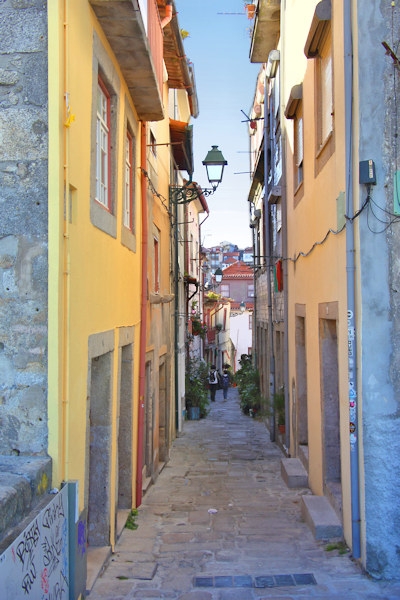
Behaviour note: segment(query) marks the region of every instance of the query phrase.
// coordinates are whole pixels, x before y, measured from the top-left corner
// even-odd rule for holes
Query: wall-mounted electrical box
[[[394,175],[394,209],[393,211],[396,216],[400,215],[400,171],[396,171]]]
[[[376,184],[376,177],[375,164],[373,160],[369,159],[370,160],[360,161],[359,166],[359,183],[369,185]]]

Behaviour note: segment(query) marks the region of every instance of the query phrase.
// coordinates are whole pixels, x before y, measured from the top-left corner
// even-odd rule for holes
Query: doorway
[[[88,508],[88,542],[90,546],[110,546],[110,497],[111,483],[110,479],[111,471],[111,436],[112,432],[111,421],[112,360],[113,351],[91,358],[89,400],[89,475]]]
[[[169,435],[168,436],[169,426],[168,412],[167,391],[166,361],[165,361],[160,364],[159,371],[159,456],[160,462],[164,463],[168,461]]]
[[[132,410],[133,396],[133,345],[129,344],[121,348],[120,389],[120,408],[118,438],[118,509],[132,509],[132,459],[133,439],[132,424],[133,414]]]
[[[147,361],[145,369],[146,388],[145,403],[145,416],[143,442],[142,454],[143,458],[143,467],[142,472],[143,482],[152,476],[153,452],[153,421],[154,417],[153,412],[153,398],[154,394],[153,387],[153,379],[152,374],[153,370],[151,361]]]
[[[305,316],[296,316],[296,327],[295,336],[296,350],[296,398],[297,402],[296,411],[296,447],[297,453],[303,447],[308,447],[308,416],[307,393],[307,372],[306,349],[305,320]],[[307,452],[302,453],[307,455]]]
[[[340,421],[339,398],[337,323],[334,319],[320,318],[320,333],[321,394],[322,404],[322,429],[324,481],[325,491],[333,504],[337,503],[336,508],[341,505],[341,464],[340,441]]]

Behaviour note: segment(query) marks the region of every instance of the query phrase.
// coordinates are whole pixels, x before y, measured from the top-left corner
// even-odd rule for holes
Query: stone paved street
[[[307,489],[288,489],[280,475],[281,450],[269,440],[269,434],[263,423],[245,416],[240,411],[237,390],[232,388],[227,402],[222,401],[222,391],[217,392],[217,400],[205,420],[185,422],[184,431],[173,445],[170,461],[145,496],[137,520],[139,526],[136,531],[125,529],[104,573],[97,579],[88,600],[156,599],[195,600],[248,600],[278,598],[282,600],[314,599],[367,600],[400,598],[400,583],[374,582],[363,574],[348,554],[340,555],[337,550],[327,552],[325,543],[315,541],[307,525],[301,519],[300,496],[311,492]]]

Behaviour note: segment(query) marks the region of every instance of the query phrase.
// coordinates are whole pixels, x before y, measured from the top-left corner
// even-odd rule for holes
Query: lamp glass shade
[[[219,268],[217,268],[214,274],[215,275],[215,279],[216,283],[221,283],[223,276],[222,270]]]
[[[217,187],[222,180],[224,168],[228,163],[223,156],[221,151],[218,148],[218,146],[212,146],[212,148],[207,154],[206,158],[201,163],[206,166],[208,180],[212,187]]]

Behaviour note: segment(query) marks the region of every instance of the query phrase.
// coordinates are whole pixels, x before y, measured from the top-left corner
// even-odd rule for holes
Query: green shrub
[[[260,411],[262,404],[262,399],[260,391],[259,371],[253,366],[251,357],[248,355],[242,355],[239,362],[241,366],[235,375],[235,382],[237,382],[240,399],[240,407],[244,414],[249,414],[254,417]]]
[[[203,418],[208,414],[208,407],[209,403],[208,394],[208,367],[206,363],[196,358],[190,358],[188,359],[186,367],[185,384],[185,399],[186,409],[193,407],[200,407],[200,417]]]
[[[283,386],[273,395],[273,404],[276,418],[278,425],[285,425],[285,399],[284,388]]]
[[[138,510],[136,509],[132,509],[128,516],[125,526],[125,528],[132,530],[136,530],[138,527],[138,523],[137,525],[136,519],[138,515]]]

